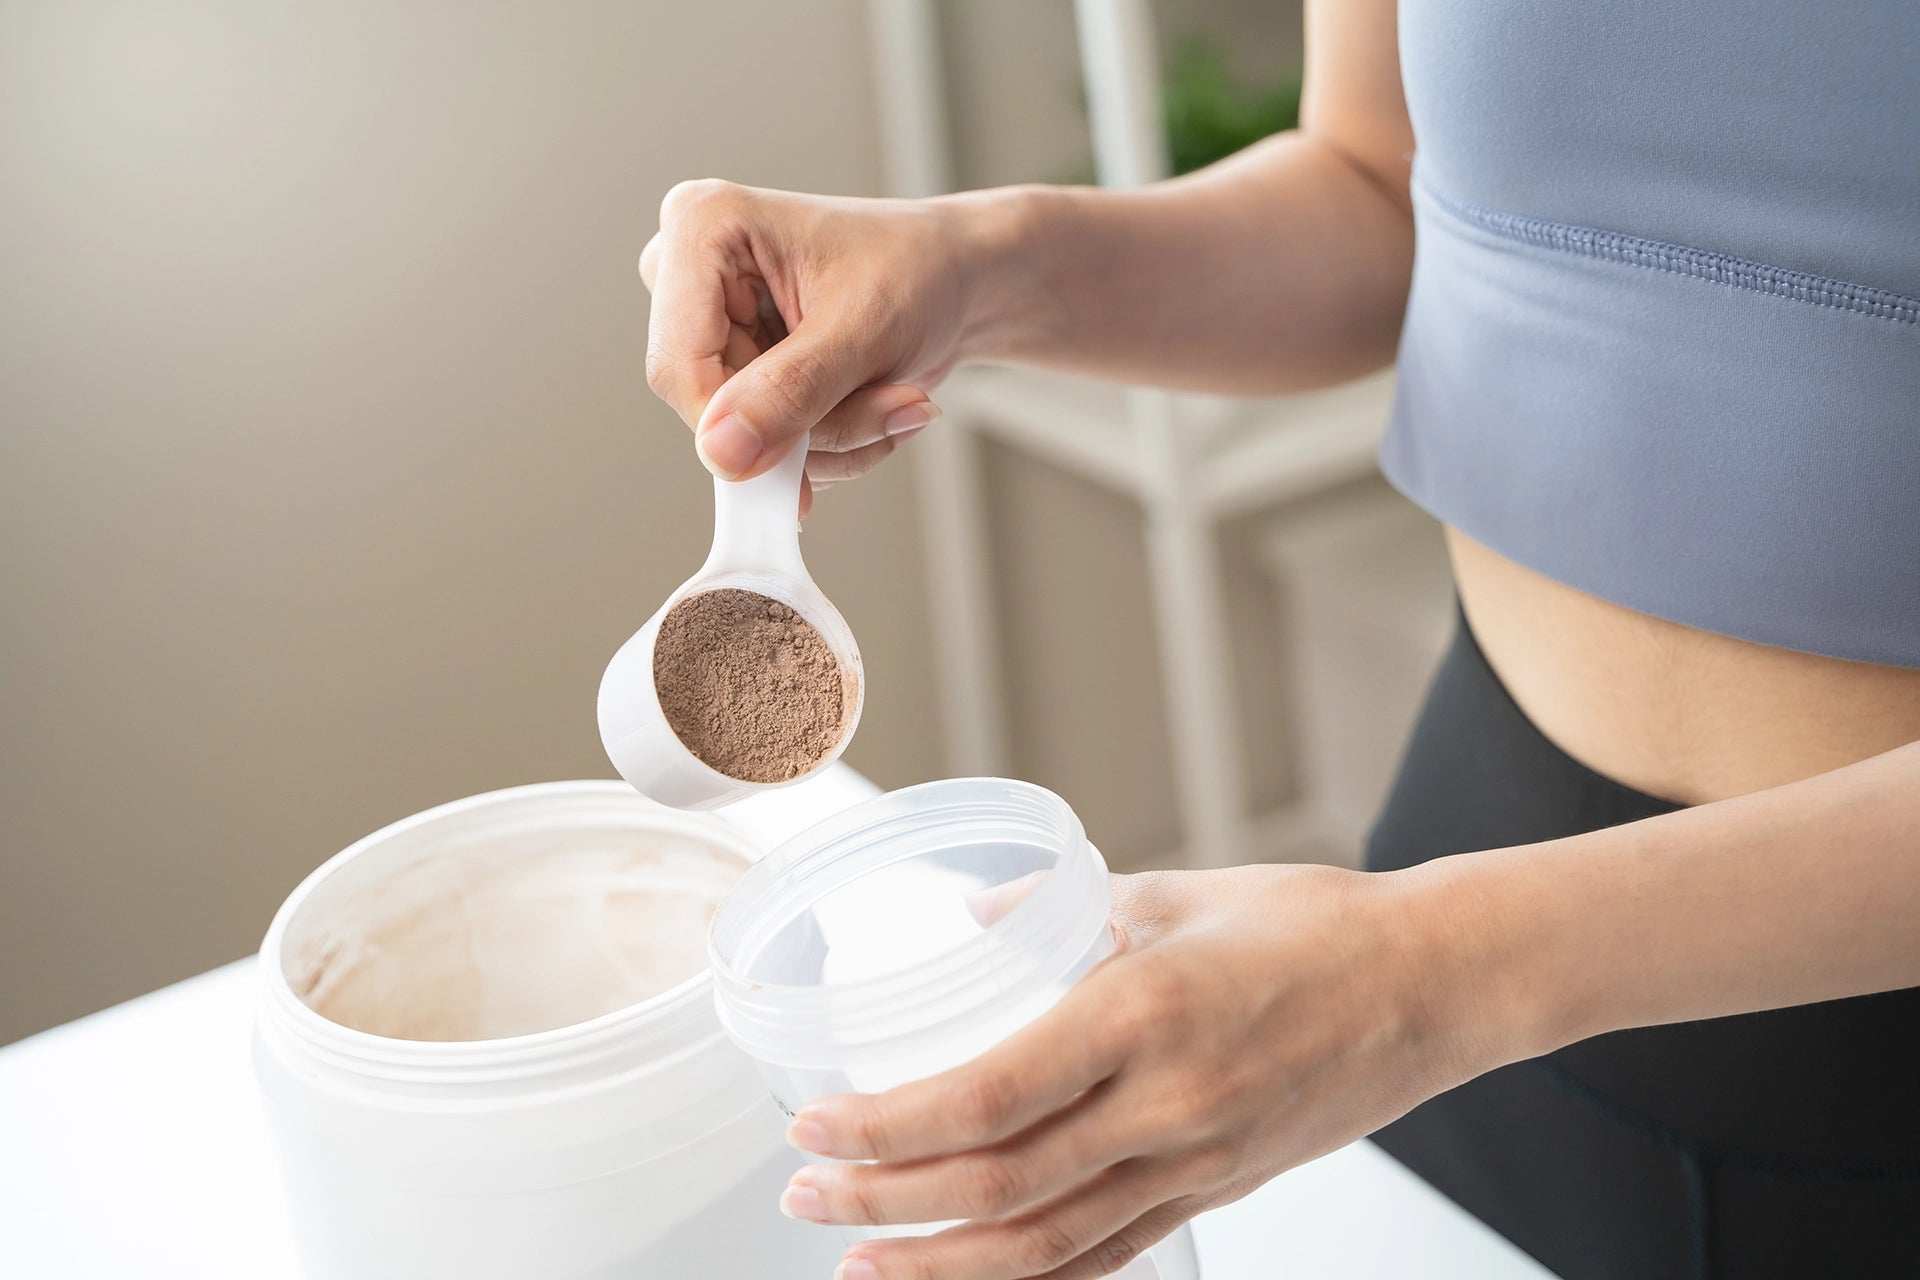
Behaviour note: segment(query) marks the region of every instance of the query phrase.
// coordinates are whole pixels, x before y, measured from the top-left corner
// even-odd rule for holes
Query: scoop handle
[[[803,436],[777,464],[762,475],[740,482],[714,477],[715,531],[713,544],[702,574],[760,569],[803,577],[807,576],[799,545],[798,501],[808,450],[807,438]]]

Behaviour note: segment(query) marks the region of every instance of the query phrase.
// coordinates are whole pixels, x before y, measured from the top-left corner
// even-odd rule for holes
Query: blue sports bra
[[[1419,248],[1399,359],[1397,402],[1381,459],[1387,477],[1435,516],[1508,557],[1576,588],[1640,611],[1765,644],[1878,663],[1920,668],[1920,0],[1840,0],[1774,5],[1704,0],[1400,0],[1403,83],[1417,139],[1413,184]]]

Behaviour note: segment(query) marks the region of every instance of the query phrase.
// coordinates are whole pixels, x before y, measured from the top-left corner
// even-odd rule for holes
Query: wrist
[[[1068,324],[1066,309],[1051,282],[1049,245],[1058,240],[1058,225],[1067,214],[1070,198],[1065,190],[1036,184],[965,193],[932,201],[946,220],[957,252],[962,318],[960,344],[960,361],[1009,361],[1047,348]]]
[[[1545,1054],[1602,1029],[1588,1026],[1580,981],[1586,962],[1568,963],[1572,936],[1554,925],[1550,904],[1538,900],[1535,878],[1528,875],[1530,850],[1516,849],[1452,856],[1392,874],[1404,902],[1417,998],[1418,1031],[1458,1060],[1466,1078],[1502,1065]]]

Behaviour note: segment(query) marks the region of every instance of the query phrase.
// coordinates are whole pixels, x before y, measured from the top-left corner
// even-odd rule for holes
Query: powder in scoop
[[[729,777],[756,783],[782,782],[806,773],[828,755],[840,741],[844,718],[844,677],[837,659],[817,630],[786,605],[751,590],[728,588],[692,594],[673,605],[661,623],[654,648],[653,673],[662,711],[680,740],[698,759]]]

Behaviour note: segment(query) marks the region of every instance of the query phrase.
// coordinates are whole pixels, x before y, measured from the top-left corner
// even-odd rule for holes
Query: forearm
[[[961,198],[980,240],[975,327],[968,358],[1040,365],[1119,380],[1225,393],[1258,394],[1332,384],[1386,365],[1393,357],[1411,271],[1413,230],[1404,192],[1319,137],[1290,132],[1198,174],[1133,191],[1031,187]]]
[[[1414,900],[1427,904],[1441,963],[1436,1016],[1477,1020],[1488,1038],[1487,1057],[1498,1060],[1531,1056],[1584,1037],[1626,1027],[1707,1018],[1920,985],[1920,743],[1788,786],[1560,841],[1436,860],[1405,874]]]

